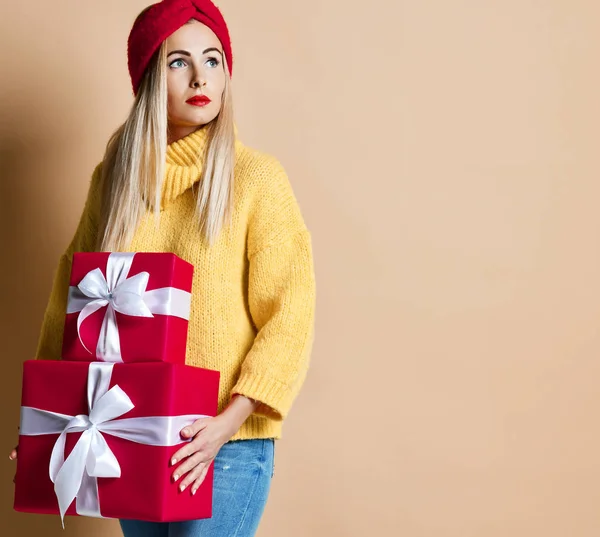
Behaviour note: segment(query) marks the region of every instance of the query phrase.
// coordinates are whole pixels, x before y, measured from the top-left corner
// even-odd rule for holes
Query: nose
[[[191,87],[197,89],[195,88],[200,88],[206,85],[206,81],[201,77],[200,73],[196,73],[192,79],[191,83]]]

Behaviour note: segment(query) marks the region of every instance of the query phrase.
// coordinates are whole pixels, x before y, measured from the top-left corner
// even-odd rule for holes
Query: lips
[[[207,96],[203,95],[197,95],[187,100],[186,103],[196,106],[204,106],[210,103],[211,101]]]

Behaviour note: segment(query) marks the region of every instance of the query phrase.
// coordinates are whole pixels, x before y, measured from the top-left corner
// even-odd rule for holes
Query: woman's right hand
[[[17,459],[18,453],[18,444],[11,452],[9,456],[9,459],[14,461],[15,460]],[[13,484],[15,481],[15,477],[13,477]]]

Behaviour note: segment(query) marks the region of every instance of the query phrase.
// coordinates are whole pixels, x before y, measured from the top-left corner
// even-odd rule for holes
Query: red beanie
[[[226,23],[219,9],[209,0],[164,0],[151,6],[141,14],[134,24],[128,39],[128,66],[134,93],[137,94],[143,75],[153,55],[167,38],[191,19],[195,19],[209,27],[216,35],[221,42],[231,77],[233,61],[230,38]]]

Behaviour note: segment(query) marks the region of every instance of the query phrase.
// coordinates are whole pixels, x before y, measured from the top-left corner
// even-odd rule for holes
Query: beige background
[[[235,60],[234,77],[238,126],[245,143],[277,155],[288,170],[314,238],[319,290],[317,331],[312,370],[277,447],[276,477],[259,536],[555,537],[600,535],[600,431],[598,427],[600,356],[600,226],[598,165],[600,6],[593,0],[415,0],[395,1],[306,0],[302,2],[220,1],[232,32]],[[131,22],[146,2],[134,0],[73,0],[0,2],[0,242],[2,246],[0,336],[3,348],[0,399],[3,450],[7,454],[16,438],[22,360],[32,357],[55,263],[72,232],[83,203],[87,182],[110,134],[125,117],[131,102],[124,47]],[[64,533],[57,518],[12,513],[12,462],[0,464],[0,528],[2,535],[119,535],[115,521],[69,519]]]

